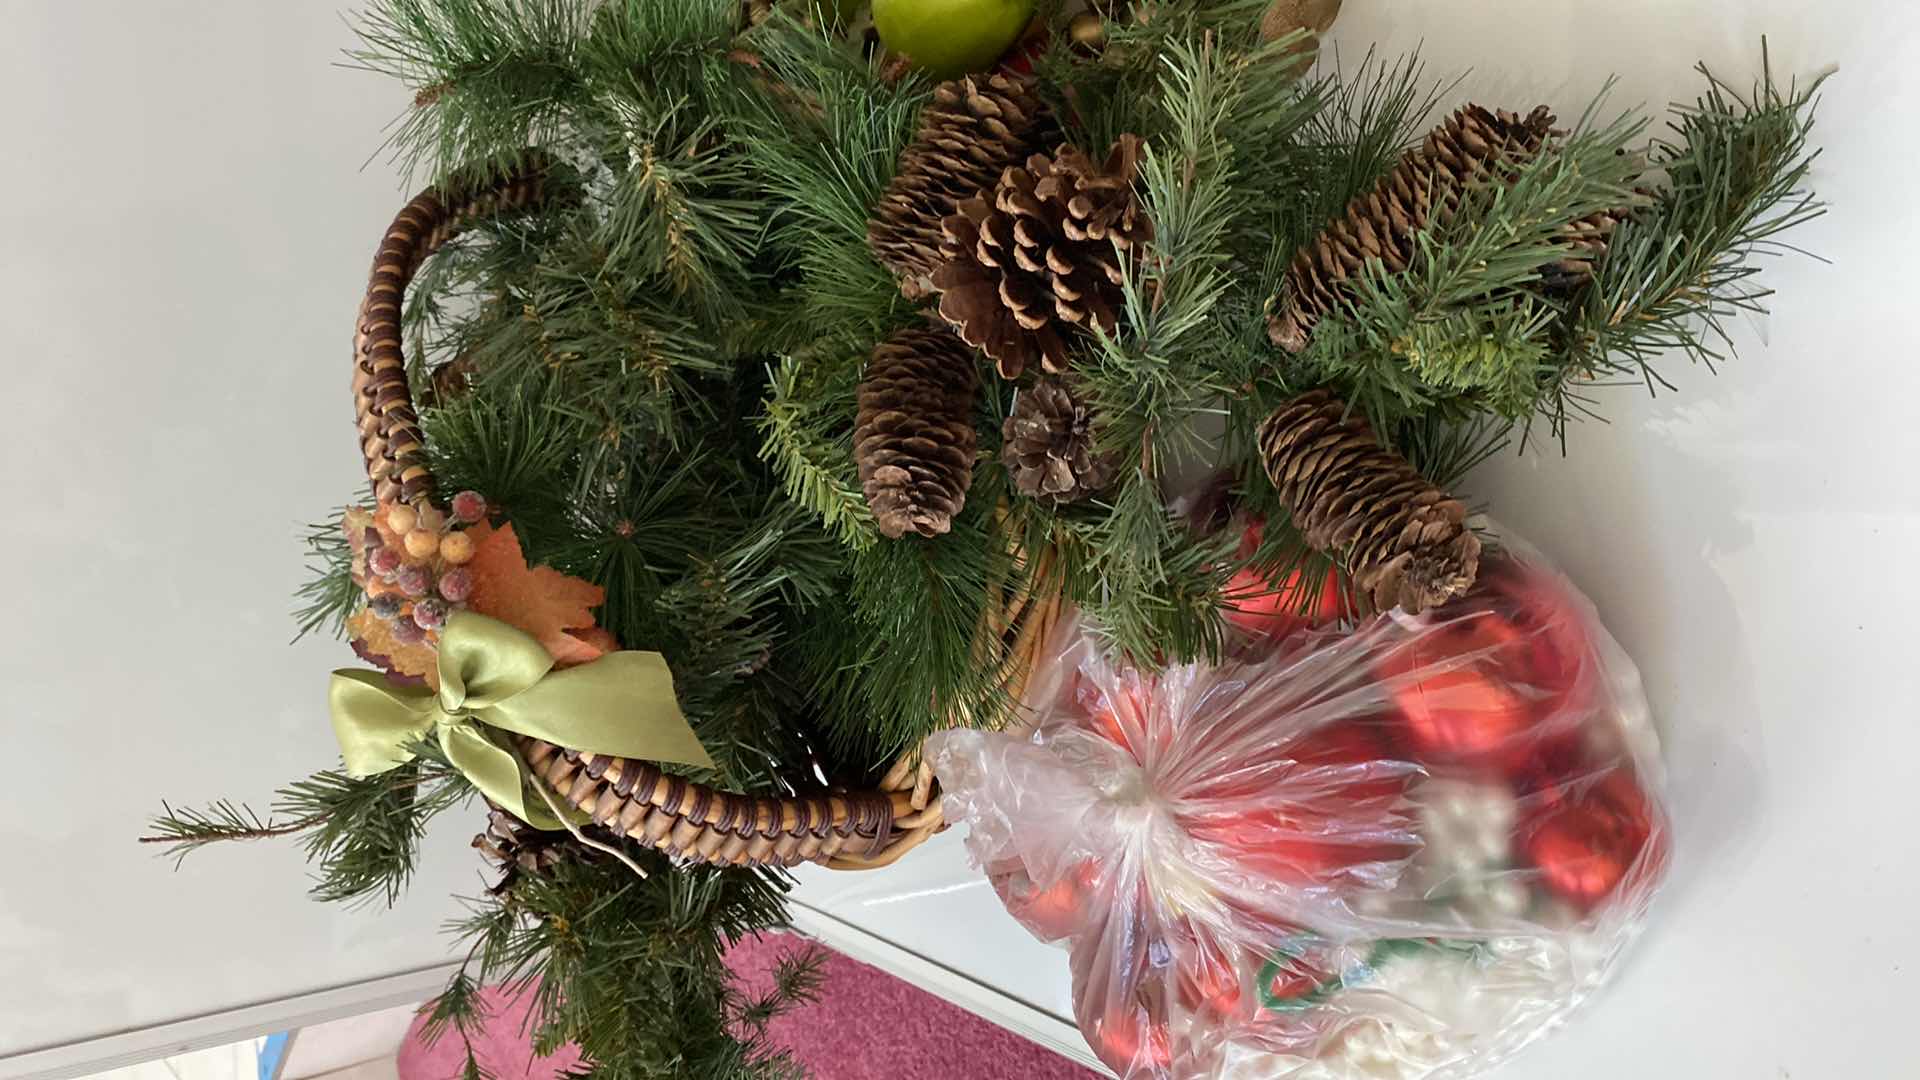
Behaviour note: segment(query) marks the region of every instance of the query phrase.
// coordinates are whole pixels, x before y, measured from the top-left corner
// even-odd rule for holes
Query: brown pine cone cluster
[[[1122,258],[1136,254],[1153,239],[1153,229],[1133,189],[1143,143],[1129,134],[1115,144],[1104,163],[1096,164],[1075,147],[1063,146],[1050,156],[1034,154],[1023,167],[1006,168],[991,191],[966,201],[943,221],[942,262],[931,279],[941,295],[939,312],[964,339],[994,360],[1002,377],[1012,379],[1036,363],[1051,374],[1065,371],[1069,360],[1064,334],[1093,325],[1113,332],[1122,298]]]
[[[957,211],[959,204],[993,185],[1003,169],[1026,158],[1040,144],[1049,125],[1031,82],[1002,75],[977,75],[937,85],[912,143],[903,153],[896,174],[872,213],[867,240],[876,258],[899,276],[903,294],[916,299],[931,292],[930,277],[940,261],[941,220]]]
[[[497,894],[509,891],[524,875],[541,876],[561,862],[578,855],[580,848],[569,833],[540,831],[489,802],[487,828],[473,839],[472,844],[502,874],[491,890]]]
[[[1002,460],[1018,493],[1058,503],[1080,500],[1105,488],[1115,479],[1115,461],[1096,452],[1091,411],[1062,381],[1041,378],[1032,387],[1020,391],[1003,426]]]
[[[1404,458],[1379,442],[1363,420],[1347,415],[1346,405],[1320,389],[1294,399],[1276,410],[1263,424],[1258,437],[1266,470],[1307,543],[1340,559],[1351,575],[1357,592],[1383,611],[1397,606],[1416,614],[1463,595],[1476,579],[1480,541],[1465,524],[1466,506],[1422,478]]]
[[[1317,319],[1344,302],[1344,290],[1369,259],[1379,259],[1390,273],[1406,270],[1415,253],[1415,239],[1430,221],[1444,221],[1455,212],[1468,185],[1508,174],[1538,153],[1551,134],[1554,117],[1544,105],[1525,116],[1468,104],[1428,134],[1422,146],[1406,154],[1374,189],[1351,200],[1343,216],[1327,226],[1295,255],[1269,313],[1269,337],[1289,353],[1304,350]]]
[[[929,327],[901,330],[875,348],[857,393],[858,410],[854,435],[854,454],[864,495],[882,535],[896,539],[910,532],[930,537],[948,532],[972,480],[976,440],[972,417],[978,386],[973,352],[948,330]]]

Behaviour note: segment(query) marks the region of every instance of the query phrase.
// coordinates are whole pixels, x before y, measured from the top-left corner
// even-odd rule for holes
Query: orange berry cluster
[[[385,504],[372,510],[357,508],[348,512],[344,525],[353,553],[353,576],[369,595],[369,610],[389,624],[395,640],[405,645],[427,640],[444,626],[451,612],[464,606],[473,591],[473,575],[467,565],[475,556],[475,542],[463,528],[486,518],[486,501],[475,492],[463,491],[452,500],[450,513],[432,505]]]

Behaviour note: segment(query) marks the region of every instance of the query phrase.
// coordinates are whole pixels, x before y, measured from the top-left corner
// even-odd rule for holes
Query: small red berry
[[[404,594],[412,599],[426,596],[432,588],[431,574],[425,566],[417,564],[403,565],[396,573],[394,580]]]
[[[395,621],[392,626],[391,632],[395,641],[402,645],[409,645],[416,644],[424,640],[426,631],[411,619],[402,618]]]
[[[368,567],[375,574],[383,578],[390,578],[401,566],[401,557],[398,551],[387,547],[379,547],[368,554]]]
[[[422,630],[437,630],[445,625],[448,615],[448,608],[444,602],[434,598],[425,598],[415,603],[412,614],[413,620]]]
[[[472,594],[474,582],[472,572],[462,567],[456,567],[443,574],[438,584],[438,591],[445,600],[454,604],[464,603]]]
[[[453,497],[451,504],[452,515],[457,521],[465,523],[474,523],[483,519],[487,512],[487,502],[477,491],[467,490],[460,492]]]

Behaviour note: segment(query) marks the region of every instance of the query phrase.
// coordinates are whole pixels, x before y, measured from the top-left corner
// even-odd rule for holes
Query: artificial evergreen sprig
[[[1443,217],[1437,214],[1414,238],[1411,266],[1396,273],[1372,258],[1351,278],[1347,307],[1316,325],[1309,348],[1298,358],[1311,384],[1333,386],[1381,431],[1402,419],[1437,411],[1459,418],[1478,410],[1516,420],[1533,412],[1557,372],[1552,337],[1557,325],[1555,300],[1539,288],[1545,272],[1583,254],[1565,239],[1576,224],[1596,213],[1633,207],[1643,200],[1632,188],[1642,166],[1628,151],[1646,123],[1629,113],[1602,125],[1593,122],[1603,91],[1573,130],[1505,175],[1491,176],[1460,193],[1458,206]]]
[[[1675,106],[1669,124],[1672,135],[1654,141],[1648,164],[1665,172],[1665,182],[1649,206],[1626,221],[1612,239],[1591,289],[1581,296],[1566,322],[1564,358],[1543,403],[1542,414],[1557,435],[1571,417],[1593,414],[1587,386],[1615,381],[1638,382],[1650,391],[1671,387],[1656,370],[1659,359],[1672,353],[1712,366],[1732,355],[1728,320],[1742,313],[1762,313],[1771,290],[1755,282],[1766,258],[1800,250],[1779,239],[1784,232],[1820,216],[1826,207],[1806,186],[1819,152],[1808,145],[1823,76],[1804,86],[1777,83],[1763,43],[1762,72],[1749,92],[1741,96],[1702,64],[1697,68],[1709,86],[1693,104]]]
[[[296,836],[317,874],[309,893],[320,900],[360,902],[377,899],[391,906],[404,889],[414,870],[418,842],[428,822],[441,812],[464,803],[473,792],[470,783],[439,756],[437,748],[424,744],[414,747],[415,759],[397,768],[369,777],[353,777],[341,769],[323,771],[279,789],[269,815],[264,818],[247,805],[221,799],[202,809],[164,807],[140,842],[155,844],[177,861],[212,843]]]

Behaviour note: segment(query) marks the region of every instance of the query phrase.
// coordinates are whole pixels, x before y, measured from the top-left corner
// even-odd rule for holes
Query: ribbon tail
[[[409,745],[428,736],[434,726],[436,711],[431,691],[394,686],[379,672],[349,669],[334,671],[329,688],[329,713],[348,774],[362,778],[387,771],[413,759]]]
[[[449,761],[489,799],[538,830],[560,831],[566,826],[553,815],[545,801],[529,791],[528,785],[540,783],[517,753],[501,745],[473,723],[461,723],[441,727],[439,742]],[[563,809],[571,810],[562,800],[556,799]]]
[[[479,722],[582,751],[641,760],[667,762],[710,768],[715,765],[678,706],[670,668],[658,653],[622,650],[573,668],[554,671],[524,691],[475,711]]]

